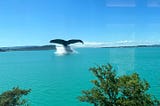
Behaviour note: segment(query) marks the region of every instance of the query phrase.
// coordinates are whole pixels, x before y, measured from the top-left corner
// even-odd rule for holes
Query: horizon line
[[[80,43],[75,44],[71,44],[72,47],[110,47],[125,46],[130,46],[145,45],[160,45],[160,41],[141,41],[127,40],[123,40],[121,41],[107,42],[96,42],[88,41],[84,41],[84,44],[82,45],[78,44]],[[4,47],[23,47],[27,46],[25,47],[30,46],[39,46],[52,45],[56,45],[58,44],[53,44],[47,43],[49,44],[33,44],[29,45],[25,44],[21,45],[12,45],[0,46],[1,48]]]

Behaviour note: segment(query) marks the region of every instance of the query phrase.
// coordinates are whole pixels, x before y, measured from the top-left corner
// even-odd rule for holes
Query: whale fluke
[[[50,40],[50,43],[54,43],[61,44],[64,46],[67,46],[71,44],[80,42],[80,43],[84,44],[85,43],[81,40],[77,39],[72,39],[67,41],[62,39],[53,39],[55,40]]]
[[[85,43],[81,40],[77,39],[71,39],[67,41],[62,39],[53,39],[55,40],[50,40],[50,43],[55,43],[63,45],[64,46],[56,46],[56,50],[55,54],[62,55],[66,54],[77,53],[74,49],[73,49],[68,45],[72,44],[80,42],[80,43],[84,44]]]

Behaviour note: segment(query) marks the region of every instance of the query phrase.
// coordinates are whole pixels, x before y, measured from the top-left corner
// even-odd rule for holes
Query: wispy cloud
[[[136,41],[128,40],[124,40],[122,41],[108,42],[84,42],[84,45],[78,44],[71,45],[74,47],[95,47],[93,48],[102,47],[111,47],[126,46],[130,46],[143,45],[147,45],[160,44],[160,41]]]
[[[106,6],[109,7],[135,7],[136,5],[136,4],[135,0],[106,0]]]
[[[149,7],[160,7],[160,0],[148,0],[147,5]]]

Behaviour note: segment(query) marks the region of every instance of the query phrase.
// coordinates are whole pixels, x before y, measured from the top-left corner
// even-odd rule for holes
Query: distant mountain
[[[160,44],[156,44],[154,45],[141,45],[129,46],[117,46],[105,47],[101,47],[104,48],[134,48],[147,47],[160,47]]]
[[[41,46],[22,46],[8,47],[0,47],[0,52],[15,51],[28,51],[43,50],[55,50],[56,48],[56,46],[54,45],[45,45]],[[134,48],[149,47],[160,47],[160,44],[156,44],[154,45],[142,45],[128,46],[116,46],[104,47],[100,47],[103,48]]]
[[[51,50],[56,49],[55,46],[56,45],[45,45],[41,46],[22,46],[8,47],[0,47],[0,52],[14,51],[28,51],[41,50]]]
[[[0,49],[0,52],[5,52],[7,50]]]

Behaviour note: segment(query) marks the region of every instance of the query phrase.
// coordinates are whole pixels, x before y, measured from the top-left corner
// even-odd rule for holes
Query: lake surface
[[[95,78],[92,74],[88,69],[91,67],[98,65],[110,63],[117,69],[117,74],[119,75],[130,74],[136,72],[140,75],[142,79],[146,79],[150,84],[150,92],[156,96],[156,97],[160,98],[160,48],[75,48],[78,53],[70,55],[58,56],[54,54],[55,50],[41,51],[28,51],[6,52],[0,53],[0,92],[11,89],[16,86],[27,89],[31,88],[32,90],[30,94],[27,97],[31,106],[90,106],[86,103],[82,103],[77,100],[77,96],[81,96],[81,90],[89,89],[93,86],[89,81]]]

